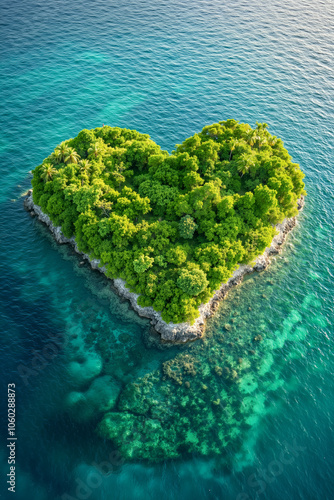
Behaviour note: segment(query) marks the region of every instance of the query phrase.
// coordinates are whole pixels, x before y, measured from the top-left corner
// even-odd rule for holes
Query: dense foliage
[[[251,261],[269,245],[275,233],[274,224],[297,214],[297,198],[304,193],[303,174],[297,164],[293,163],[281,140],[269,134],[266,124],[257,124],[255,129],[234,120],[228,120],[202,128],[202,132],[187,139],[170,154],[153,142],[147,134],[141,134],[137,131],[106,126],[92,130],[82,130],[76,138],[65,141],[33,171],[33,199],[63,232],[68,237],[75,236],[80,250],[101,261],[107,268],[108,277],[125,279],[129,288],[140,294],[138,301],[141,306],[152,306],[168,322],[193,321],[198,315],[198,306],[209,299],[217,288],[231,276],[238,264]]]

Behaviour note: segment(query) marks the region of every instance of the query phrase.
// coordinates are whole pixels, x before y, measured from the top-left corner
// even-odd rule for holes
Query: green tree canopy
[[[181,237],[184,238],[188,239],[192,239],[197,226],[194,220],[190,215],[185,215],[187,216],[182,217],[179,223],[179,232]]]
[[[140,295],[137,303],[160,311],[164,320],[173,322],[192,321],[197,317],[199,305],[207,300],[220,285],[228,280],[239,264],[250,262],[268,246],[275,233],[274,224],[297,213],[297,199],[305,193],[303,179],[304,175],[297,164],[293,163],[281,139],[271,135],[266,124],[257,123],[255,127],[231,119],[207,126],[177,146],[171,154],[161,149],[148,135],[132,130],[106,126],[90,130],[83,129],[75,138],[64,141],[33,171],[33,200],[68,237],[75,236],[78,248],[106,265],[108,277],[122,277],[130,289]]]
[[[136,259],[135,259],[133,263],[135,272],[138,273],[142,273],[144,272],[151,267],[152,267],[154,260],[154,258],[142,254],[141,256]]]
[[[209,284],[206,278],[206,274],[200,269],[192,268],[194,269],[182,269],[177,280],[177,284],[182,291],[188,295],[195,296],[201,293]]]

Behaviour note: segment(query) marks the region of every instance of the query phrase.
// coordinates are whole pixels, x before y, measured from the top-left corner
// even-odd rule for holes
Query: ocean
[[[0,217],[1,263],[1,407],[0,498],[22,500],[161,500],[332,499],[334,494],[333,383],[333,236],[334,4],[323,1],[255,1],[98,0],[92,2],[56,0],[1,0]],[[134,129],[147,134],[167,151],[207,125],[230,117],[247,123],[266,122],[271,133],[282,138],[291,156],[304,170],[307,195],[305,207],[283,250],[266,272],[253,274],[233,290],[208,323],[204,339],[181,346],[165,346],[152,334],[149,321],[138,317],[114,292],[107,279],[82,262],[70,247],[57,245],[46,227],[23,210],[23,194],[30,188],[31,172],[62,140],[76,136],[81,129],[109,125]],[[9,491],[7,384],[16,384],[15,494]],[[112,442],[95,431],[113,403],[122,420],[133,419],[137,431],[133,433],[126,423]],[[141,395],[135,400],[130,388],[136,387]]]

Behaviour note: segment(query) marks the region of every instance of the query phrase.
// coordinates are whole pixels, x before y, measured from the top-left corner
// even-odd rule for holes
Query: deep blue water
[[[2,2],[0,19],[1,73],[0,153],[1,170],[0,205],[1,271],[1,436],[0,497],[22,500],[57,500],[67,498],[99,500],[156,499],[331,499],[334,491],[333,385],[333,154],[334,90],[333,52],[334,4],[323,1],[268,2],[229,1],[98,1],[91,2],[55,0]],[[59,142],[75,135],[83,128],[94,128],[103,124],[138,129],[169,150],[205,125],[232,117],[244,122],[266,121],[272,134],[282,137],[294,161],[299,163],[306,174],[307,203],[294,233],[290,235],[283,253],[270,270],[248,281],[224,303],[217,317],[209,323],[202,352],[195,345],[161,350],[148,342],[149,322],[138,318],[112,291],[104,278],[81,264],[70,248],[57,246],[44,227],[23,210],[21,195],[31,186],[29,171],[42,161]],[[242,438],[242,449],[229,451],[225,466],[214,457],[186,456],[154,465],[139,461],[120,463],[109,476],[97,476],[94,464],[109,460],[113,445],[97,437],[94,430],[99,417],[83,422],[64,412],[64,402],[75,386],[67,370],[72,354],[66,343],[71,338],[79,351],[101,349],[101,341],[108,341],[101,353],[104,373],[110,374],[119,387],[162,368],[161,362],[189,349],[203,364],[229,313],[241,309],[245,320],[237,333],[241,339],[258,332],[264,336],[262,368],[254,374],[258,405]],[[16,495],[7,492],[6,399],[8,383],[16,383],[17,431]],[[51,341],[54,348],[46,365],[37,362]],[[276,381],[267,387],[262,379],[270,370]],[[231,430],[238,425],[231,420]],[[221,450],[222,462],[227,452]]]

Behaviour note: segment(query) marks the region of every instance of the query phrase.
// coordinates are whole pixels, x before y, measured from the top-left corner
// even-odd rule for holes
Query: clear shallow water
[[[332,498],[333,440],[332,425],[333,388],[332,322],[333,272],[333,68],[333,9],[327,2],[272,2],[264,7],[260,2],[192,2],[184,4],[169,2],[62,2],[2,2],[1,75],[1,223],[1,360],[3,390],[11,381],[17,384],[17,406],[18,462],[16,499],[57,500],[64,495],[98,500],[159,498],[208,499],[282,498],[305,499]],[[112,293],[103,277],[82,265],[69,248],[56,246],[46,229],[24,212],[20,196],[30,185],[29,171],[44,158],[57,143],[83,129],[108,124],[132,128],[148,133],[162,147],[171,151],[175,145],[207,124],[231,117],[250,123],[267,121],[271,132],[283,138],[290,153],[306,173],[307,203],[298,227],[289,238],[284,252],[267,272],[250,278],[231,295],[208,325],[206,340],[180,348],[160,349],[150,339],[148,322],[140,319]],[[154,390],[168,384],[175,405],[164,426],[179,418],[200,415],[204,420],[192,422],[192,431],[198,434],[202,450],[154,465],[142,460],[119,463],[116,446],[97,437],[94,430],[102,414],[90,416],[64,411],[69,392],[78,391],[78,381],[66,369],[78,353],[97,353],[103,365],[101,375],[112,375],[115,392],[132,381],[141,384],[143,376],[153,377]],[[200,363],[195,375],[181,375],[191,383],[188,390],[171,379],[162,380],[162,363],[187,353]],[[98,481],[93,464],[111,460],[115,466],[113,473]],[[238,382],[227,382],[214,368],[228,366],[238,372]],[[8,471],[5,446],[1,455],[1,494],[8,497],[3,479]],[[50,343],[55,347],[47,364],[38,367],[37,355],[45,353]],[[126,446],[147,445],[148,435],[140,431]],[[221,432],[233,445],[212,453],[215,443],[221,443]],[[22,365],[38,371],[24,380]],[[182,405],[182,398],[190,395],[196,407]],[[75,491],[81,480],[90,489]],[[162,400],[155,405],[163,408]]]

